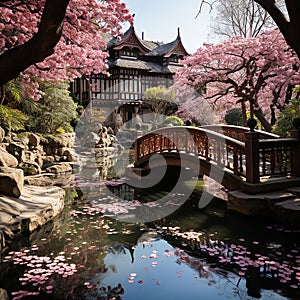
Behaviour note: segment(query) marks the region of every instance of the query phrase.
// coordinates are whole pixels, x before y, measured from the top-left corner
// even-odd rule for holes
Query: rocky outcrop
[[[0,147],[0,166],[7,167],[13,167],[13,168],[17,167],[18,163],[18,160],[14,156],[7,152],[4,148]]]
[[[51,186],[51,178],[41,181],[44,186],[24,185],[24,174],[41,176],[42,170],[55,174],[71,172],[72,168],[68,162],[72,160],[72,150],[73,136],[67,136],[60,139],[52,136],[48,137],[42,137],[33,133],[23,133],[19,135],[3,136],[4,134],[0,126],[0,254],[6,246],[7,241],[14,238],[18,235],[26,233],[30,233],[39,227],[49,222],[63,210],[65,193],[62,188],[55,186]],[[30,184],[39,182],[36,180]]]
[[[106,148],[112,146],[113,137],[112,134],[109,134],[108,131],[107,127],[103,126],[100,127],[98,134],[99,138],[96,144],[96,147],[101,148]]]
[[[62,188],[56,187],[52,187],[24,186],[20,197],[16,197],[0,196],[0,235],[4,236],[8,239],[12,239],[20,234],[33,232],[34,230],[50,221],[56,216],[62,212],[64,205],[65,192]],[[2,248],[5,242],[2,237]]]
[[[72,162],[73,158],[73,152],[74,134],[67,133],[60,136],[48,135],[43,136],[29,132],[24,132],[19,134],[12,134],[3,138],[2,141],[0,151],[0,166],[18,167],[23,169],[25,175],[34,175],[39,174],[44,170],[52,165],[64,162]]]
[[[3,194],[9,196],[16,197],[20,197],[22,191],[24,180],[23,172],[21,169],[4,167],[0,167],[0,194]]]

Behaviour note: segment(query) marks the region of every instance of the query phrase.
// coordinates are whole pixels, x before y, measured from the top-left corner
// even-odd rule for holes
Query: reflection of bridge
[[[183,126],[167,127],[156,130],[138,138],[135,144],[135,167],[143,169],[150,169],[149,160],[155,154],[159,154],[165,158],[167,165],[183,166],[192,169],[194,165],[199,166],[199,174],[212,175],[211,168],[217,169],[223,173],[222,185],[231,190],[240,189],[253,194],[258,192],[278,189],[278,181],[275,185],[273,180],[269,178],[280,178],[281,182],[286,186],[293,186],[300,176],[300,138],[299,130],[295,130],[292,138],[280,138],[276,135],[261,131],[250,130],[244,127],[232,126],[210,125],[212,126],[197,127]],[[151,163],[151,167],[155,166],[155,159]],[[157,160],[158,167],[162,160]],[[195,160],[199,161],[195,165]],[[280,184],[279,188],[284,187]]]

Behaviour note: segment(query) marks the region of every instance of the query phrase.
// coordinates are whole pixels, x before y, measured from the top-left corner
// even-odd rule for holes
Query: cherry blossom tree
[[[185,122],[189,120],[190,121],[198,126],[203,125],[208,125],[215,124],[221,122],[220,114],[216,113],[213,109],[211,105],[203,96],[196,93],[189,92],[188,94],[185,90],[184,97],[180,96],[178,100],[177,98],[178,109],[175,114],[177,116],[181,118]]]
[[[224,115],[225,111],[231,108],[236,107],[239,103],[243,104],[244,111],[247,109],[258,118],[264,128],[269,132],[272,128],[270,121],[271,109],[282,109],[286,100],[286,95],[290,87],[300,83],[299,60],[297,56],[286,43],[281,33],[277,30],[268,31],[255,38],[250,38],[234,37],[220,44],[206,44],[197,50],[196,53],[186,58],[183,62],[183,66],[177,73],[175,87],[179,90],[183,91],[192,87],[197,91],[203,94],[203,97],[210,102],[215,111]]]
[[[38,0],[0,0],[0,86],[19,76],[26,83],[30,82],[32,78],[41,78],[50,82],[68,79],[71,80],[84,74],[104,72],[106,68],[105,60],[107,56],[105,38],[106,34],[118,35],[121,31],[122,23],[128,21],[132,23],[133,19],[125,5],[118,0]],[[32,94],[37,91],[38,85],[36,81],[27,86],[35,89],[30,91]],[[39,98],[39,94],[35,93],[35,99]]]

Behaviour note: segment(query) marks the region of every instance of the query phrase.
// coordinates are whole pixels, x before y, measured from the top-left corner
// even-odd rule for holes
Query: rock
[[[56,155],[58,151],[58,148],[53,146],[54,147],[44,146],[44,148],[45,154],[49,156]]]
[[[37,162],[31,161],[24,161],[19,166],[23,171],[25,176],[26,175],[36,175],[41,173],[41,169]]]
[[[55,185],[52,183],[54,183],[52,179],[48,177],[42,176],[38,177],[32,176],[29,176],[25,177],[24,183],[28,185],[41,186],[51,186]]]
[[[24,179],[23,170],[14,168],[2,167],[0,167],[0,194],[1,194],[14,197],[20,197],[23,186]]]
[[[53,165],[53,164],[55,160],[56,159],[52,156],[42,156],[42,169],[45,169],[50,166]]]
[[[6,135],[3,140],[3,141],[1,142],[6,143],[8,144],[13,142],[12,138],[10,136]]]
[[[44,146],[47,146],[51,148],[57,148],[61,147],[61,144],[59,138],[55,136],[49,135],[51,136],[47,136],[47,141],[45,144],[45,140],[43,140]]]
[[[47,172],[57,174],[69,172],[72,172],[72,168],[70,164],[62,162],[63,163],[58,163],[51,166],[47,168],[46,169]]]
[[[38,152],[36,153],[35,154],[35,159],[34,161],[41,167],[43,166],[43,162],[42,155],[43,152]]]
[[[67,142],[65,147],[70,148],[72,148],[73,147],[75,138],[75,134],[73,133],[65,133],[64,136],[64,138]]]
[[[8,145],[6,149],[10,154],[17,158],[18,162],[20,162],[24,160],[25,158],[24,149],[25,151],[25,146],[22,144],[13,142]]]
[[[34,152],[30,151],[24,151],[24,160],[30,162],[34,162],[36,157],[36,154]]]
[[[289,188],[288,188],[285,190],[297,196],[298,197],[300,197],[300,187],[291,187]]]
[[[28,135],[29,142],[28,143],[29,147],[31,148],[35,148],[39,146],[40,142],[40,138],[39,136],[35,134],[30,132]]]
[[[22,194],[19,198],[4,196],[0,196],[0,227],[5,228],[4,230],[10,233],[10,238],[25,232],[27,233],[32,231],[45,224],[59,214],[63,210],[64,204],[65,191],[61,188],[57,187],[48,187],[24,186]]]
[[[7,291],[1,288],[0,289],[0,299],[3,300],[9,300],[9,297]]]
[[[70,148],[73,146],[74,138],[74,134],[70,133],[66,133],[66,134],[60,136],[56,136],[52,135],[47,136],[47,141],[44,140],[46,139],[41,140],[41,145],[42,143],[45,147],[46,146],[53,148],[61,148],[63,147]]]
[[[110,127],[107,128],[107,133],[110,135],[114,135],[114,132],[112,128]]]
[[[28,134],[27,132],[23,132],[21,133],[20,133],[15,136],[14,135],[14,139],[13,137],[14,142],[21,144],[25,146],[27,146],[29,142]]]
[[[63,148],[62,154],[65,158],[66,156],[66,161],[68,162],[72,162],[73,160],[73,153],[72,149],[68,148]]]
[[[5,131],[1,126],[0,129],[0,143],[2,143],[4,139],[5,135]]]
[[[6,150],[1,147],[0,148],[0,166],[16,168],[18,164],[18,160],[12,155],[6,151]]]

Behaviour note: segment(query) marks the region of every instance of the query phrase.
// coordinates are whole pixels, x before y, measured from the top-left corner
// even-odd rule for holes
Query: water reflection
[[[26,295],[26,299],[135,299],[199,299],[200,295],[202,299],[275,299],[299,299],[300,265],[299,242],[299,231],[287,228],[258,219],[243,217],[226,211],[226,202],[216,198],[202,210],[198,208],[199,197],[203,191],[203,184],[199,182],[198,188],[189,200],[172,214],[159,220],[145,224],[122,222],[113,216],[122,212],[130,212],[138,208],[141,203],[152,203],[170,190],[166,184],[155,190],[136,190],[119,179],[81,185],[81,189],[68,189],[65,212],[55,221],[29,237],[23,237],[15,241],[4,255],[0,268],[0,287],[9,291],[12,299],[21,299]],[[85,198],[86,193],[81,191],[84,187],[90,196]]]

